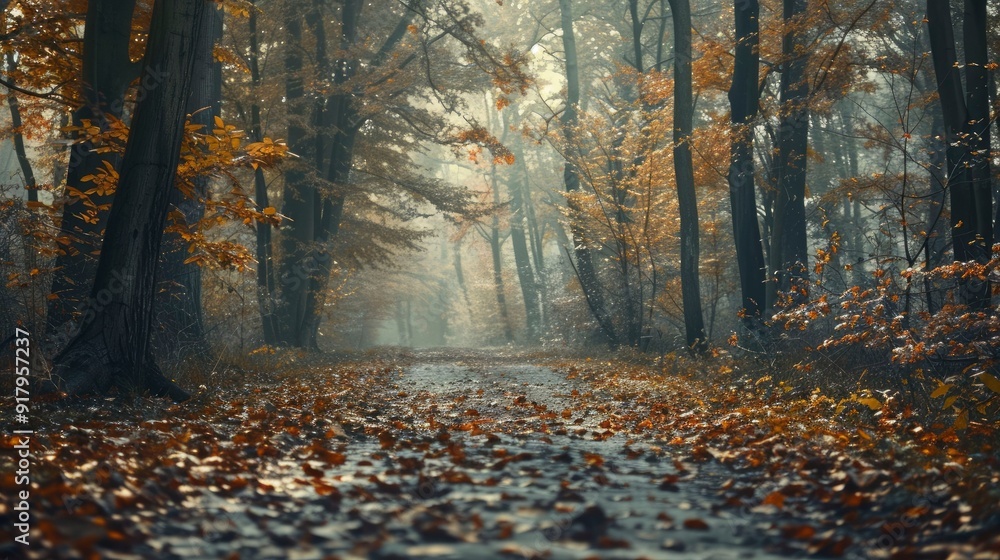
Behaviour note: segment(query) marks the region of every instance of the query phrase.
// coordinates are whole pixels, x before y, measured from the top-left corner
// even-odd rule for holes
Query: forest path
[[[606,415],[580,402],[583,395],[598,405],[603,394],[595,396],[585,382],[518,356],[484,351],[429,351],[413,355],[413,363],[402,370],[397,382],[419,401],[438,411],[442,421],[464,419],[477,425],[461,437],[466,464],[485,466],[467,471],[476,483],[450,492],[442,501],[459,510],[478,513],[485,527],[511,527],[508,538],[426,547],[399,542],[384,546],[386,557],[418,557],[423,550],[446,558],[679,558],[702,559],[776,558],[762,550],[765,539],[754,525],[766,526],[765,519],[750,515],[738,515],[718,509],[718,489],[731,475],[717,465],[687,463],[662,451],[655,441],[632,440],[627,434],[611,434],[600,426]],[[482,430],[488,437],[470,435]]]
[[[176,406],[162,400],[95,397],[32,403],[30,547],[14,543],[15,504],[0,501],[0,558],[63,559],[89,558],[181,560],[212,559],[543,559],[720,559],[794,557],[995,558],[1000,549],[994,464],[985,456],[958,466],[956,448],[935,456],[937,443],[895,443],[905,418],[871,433],[834,420],[835,401],[814,396],[786,400],[757,393],[731,375],[724,384],[707,382],[702,371],[688,377],[616,358],[595,360],[493,350],[381,350],[345,357],[289,351],[257,356],[256,361],[180,381],[197,390],[192,400]],[[16,496],[15,454],[0,454],[0,495]],[[904,431],[927,437],[915,424]]]

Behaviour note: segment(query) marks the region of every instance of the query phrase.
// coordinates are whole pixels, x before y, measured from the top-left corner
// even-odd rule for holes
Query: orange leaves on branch
[[[189,264],[208,265],[244,270],[254,263],[253,255],[244,245],[227,241],[215,241],[205,234],[212,229],[236,221],[252,227],[256,222],[278,225],[282,218],[273,207],[257,210],[251,197],[242,189],[236,170],[241,167],[256,170],[260,167],[272,167],[288,156],[287,145],[268,138],[244,145],[245,133],[215,116],[211,131],[203,131],[204,125],[187,122],[177,171],[176,186],[187,198],[198,199],[205,207],[205,216],[196,223],[187,223],[182,213],[171,213],[166,230],[176,234],[190,244],[189,251],[192,255],[184,261]],[[98,223],[100,214],[110,208],[110,203],[97,203],[92,197],[108,197],[114,193],[120,178],[111,163],[104,161],[98,170],[83,177],[82,181],[93,186],[82,190],[68,186],[67,194],[83,201],[88,210],[77,217],[89,223]],[[109,117],[103,129],[92,121],[85,118],[79,126],[64,126],[64,132],[75,136],[74,143],[89,142],[98,153],[123,153],[128,139],[128,129],[122,121]],[[233,187],[220,193],[202,192],[195,188],[195,178],[204,176],[220,177],[228,180]]]
[[[958,262],[945,264],[929,270],[913,267],[893,272],[894,261],[878,262],[879,268],[872,272],[872,287],[851,286],[838,296],[826,295],[797,304],[788,300],[788,306],[773,317],[792,327],[807,328],[811,320],[830,314],[833,308],[840,308],[834,319],[834,331],[817,346],[818,353],[808,357],[804,363],[821,362],[830,350],[854,346],[887,353],[892,367],[898,368],[902,385],[928,385],[925,390],[932,399],[942,399],[930,412],[938,410],[954,415],[954,427],[963,431],[979,419],[991,419],[1000,411],[1000,379],[996,372],[1000,351],[994,342],[1000,335],[1000,312],[995,306],[977,310],[948,298],[932,313],[922,310],[913,311],[914,301],[925,296],[909,293],[918,286],[953,285],[957,282],[982,282],[996,276],[1000,263],[1000,255],[995,254],[992,260],[984,262]],[[963,363],[965,368],[943,380],[925,378],[922,372],[926,363],[942,365],[945,371]],[[882,410],[886,403],[867,394],[851,400],[874,411]],[[819,251],[817,259],[817,267],[830,261],[832,252]]]
[[[492,164],[497,165],[502,164],[511,165],[515,164],[515,157],[508,147],[482,126],[474,125],[471,129],[459,131],[455,136],[455,142],[459,145],[472,145],[469,149],[469,159],[476,163],[483,149],[489,150],[492,156]]]
[[[226,66],[236,69],[245,74],[250,74],[250,70],[243,58],[238,55],[228,48],[220,45],[215,45],[213,49],[213,56],[214,60],[219,62]]]

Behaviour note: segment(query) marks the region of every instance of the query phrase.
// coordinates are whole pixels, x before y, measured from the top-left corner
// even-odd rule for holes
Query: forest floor
[[[961,433],[922,425],[907,414],[836,401],[815,393],[755,391],[755,384],[665,373],[654,365],[525,354],[504,350],[382,351],[349,359],[288,354],[260,357],[254,367],[207,373],[185,385],[198,388],[193,400],[176,406],[162,401],[95,398],[33,403],[29,546],[17,544],[13,436],[0,460],[0,558],[242,558],[246,559],[397,558],[625,558],[755,559],[816,557],[946,559],[1000,557],[1000,468],[995,435],[976,425]]]

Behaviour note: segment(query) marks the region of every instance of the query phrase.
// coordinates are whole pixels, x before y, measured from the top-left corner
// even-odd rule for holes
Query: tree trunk
[[[272,229],[270,223],[257,221],[255,235],[257,263],[257,289],[258,309],[261,317],[262,329],[265,344],[274,345],[278,343],[279,327],[276,302],[274,261],[272,255]],[[260,52],[257,33],[257,9],[251,9],[249,18],[250,50],[249,56],[252,86],[255,92],[261,87],[261,77],[259,67]],[[258,166],[254,173],[255,197],[255,207],[258,212],[270,206],[269,195],[263,169]],[[251,109],[251,135],[256,142],[263,140],[263,135],[259,105],[257,101],[259,96],[255,93]]]
[[[850,216],[851,230],[849,247],[851,251],[844,253],[851,255],[852,266],[851,283],[858,286],[865,286],[870,279],[866,274],[865,265],[868,255],[866,244],[863,213],[860,193],[854,193],[853,200],[849,200],[845,209],[845,216]],[[854,116],[851,102],[846,100],[842,103],[839,115],[843,134],[845,135],[844,158],[842,165],[846,165],[841,172],[846,177],[858,177],[860,172],[858,157],[857,135],[853,124]]]
[[[734,5],[736,44],[733,80],[729,95],[731,110],[731,158],[728,176],[737,262],[740,278],[744,323],[750,328],[760,319],[765,299],[765,264],[757,215],[755,191],[755,163],[753,149],[753,123],[758,111],[759,99],[759,3],[755,0],[736,0]]]
[[[993,222],[993,235],[994,241],[1000,239],[1000,173],[994,173],[993,182],[993,200],[995,211]],[[994,115],[1000,115],[1000,87],[998,87],[997,74],[997,70],[994,68],[988,70],[990,87],[990,93],[992,109]],[[1000,139],[1000,118],[995,118],[998,136]]]
[[[501,318],[505,343],[512,343],[514,338],[506,300],[502,269],[502,247],[500,235],[499,218],[494,210],[489,238],[492,260],[494,284],[498,308]],[[494,208],[499,208],[500,201],[495,168],[492,172],[492,185]]]
[[[204,0],[158,0],[154,5],[148,42],[143,64],[146,71],[154,70],[164,76],[162,84],[148,91],[137,104],[121,170],[119,188],[109,215],[106,233],[91,294],[91,307],[85,311],[83,328],[54,360],[53,378],[59,387],[72,394],[106,390],[113,385],[131,393],[149,392],[157,396],[167,395],[176,400],[185,400],[189,395],[163,376],[150,355],[150,339],[158,257],[185,124],[185,106],[191,86],[197,40],[206,21]]]
[[[100,247],[107,216],[104,210],[92,211],[82,198],[72,196],[67,189],[87,191],[92,185],[81,181],[83,177],[93,174],[107,162],[117,169],[121,162],[119,156],[111,152],[98,153],[89,141],[72,146],[68,167],[59,236],[66,242],[56,260],[47,315],[48,334],[54,336],[53,346],[58,350],[79,330],[80,325],[73,323],[74,315],[85,303],[88,288],[95,278],[97,259],[95,255]],[[136,0],[92,0],[88,5],[83,46],[81,84],[84,103],[72,113],[73,126],[82,126],[84,119],[106,130],[109,117],[121,118],[125,95],[130,83],[138,74],[138,68],[129,59],[132,15]],[[139,88],[147,93],[159,87],[164,77],[158,68],[150,67],[142,76]],[[113,196],[96,194],[89,196],[91,202],[99,207],[111,204]]]
[[[284,59],[285,71],[285,91],[288,119],[288,131],[287,144],[290,150],[302,158],[288,165],[284,174],[283,208],[282,213],[289,219],[282,229],[282,256],[280,266],[281,297],[279,342],[287,346],[300,347],[305,343],[306,302],[309,289],[309,280],[317,265],[312,259],[312,244],[315,240],[314,187],[307,177],[306,169],[311,151],[305,129],[306,101],[304,94],[302,47],[302,16],[298,13],[289,13],[285,23],[286,43]]]
[[[317,246],[315,258],[318,265],[310,281],[310,289],[307,299],[306,313],[308,346],[317,349],[317,336],[333,263],[329,250],[329,241],[338,234],[343,213],[353,162],[354,149],[358,131],[357,115],[350,92],[345,91],[347,84],[356,74],[359,63],[356,59],[338,59],[334,67],[334,85],[339,91],[327,101],[328,111],[333,113],[334,133],[330,150],[330,160],[326,178],[335,192],[316,197],[316,209],[323,208],[317,216]],[[340,52],[347,52],[357,41],[358,25],[362,3],[357,0],[345,0],[342,10]]]
[[[544,232],[540,229],[535,210],[526,163],[522,160],[521,170],[523,174],[521,185],[523,189],[522,199],[525,210],[525,214],[533,264],[536,275],[536,285],[538,289],[540,312],[540,326],[543,334],[547,331],[549,318],[549,300],[548,281],[544,259]]]
[[[976,241],[972,245],[974,258],[982,263],[991,259],[994,238],[993,213],[993,187],[991,169],[991,115],[989,99],[989,68],[991,61],[988,52],[988,43],[992,38],[987,32],[987,0],[965,0],[964,6],[963,28],[966,84],[967,127],[969,172],[973,193]],[[977,304],[989,308],[991,291],[987,280],[980,289]]]
[[[164,233],[163,250],[158,275],[160,286],[157,296],[159,331],[154,340],[158,352],[179,353],[181,357],[203,353],[206,348],[201,299],[202,271],[198,264],[184,262],[189,255],[188,244],[176,233]],[[203,126],[199,132],[208,133],[216,126],[214,120],[221,112],[221,63],[214,59],[213,51],[216,41],[221,39],[223,29],[222,10],[213,4],[204,16],[207,20],[197,41],[191,91],[186,110],[190,116],[190,123]],[[188,227],[195,227],[204,215],[204,203],[198,199],[207,196],[209,177],[204,175],[193,179],[194,192],[197,198],[187,198],[179,188],[171,189],[170,206],[182,213]]]
[[[805,78],[807,59],[801,48],[802,39],[801,20],[806,8],[806,0],[783,0],[783,20],[784,26],[782,42],[783,61],[780,85],[781,105],[781,127],[778,134],[778,154],[776,159],[777,195],[775,203],[774,227],[771,239],[770,267],[772,276],[767,292],[767,308],[772,310],[776,306],[778,290],[802,290],[796,294],[799,301],[805,294],[805,281],[808,276],[808,255],[804,200],[807,168],[808,124],[808,84]]]
[[[52,168],[52,187],[55,189],[61,186],[65,180],[67,171],[66,166],[62,164],[62,154],[69,149],[64,145],[58,148],[58,155],[53,159]],[[70,113],[64,111],[60,111],[60,117],[58,126],[61,131],[70,124]],[[65,133],[60,133],[60,137],[64,140],[68,139],[69,135]]]
[[[472,309],[472,304],[470,299],[468,287],[465,281],[461,255],[461,246],[460,241],[455,241],[452,247],[453,257],[453,264],[456,276],[456,280],[462,292],[463,298],[465,305],[465,310],[471,317]]]
[[[942,264],[947,232],[944,219],[945,197],[947,190],[947,180],[945,167],[947,147],[944,141],[945,135],[942,114],[935,112],[932,118],[929,149],[928,184],[926,218],[927,238],[924,250],[924,270],[929,271]],[[925,276],[924,285],[928,312],[932,314],[939,310],[943,302],[943,293],[937,282]]]
[[[538,291],[526,237],[523,194],[523,187],[521,183],[521,177],[515,169],[511,174],[511,181],[508,185],[511,198],[510,232],[512,245],[519,282],[525,307],[526,319],[526,343],[530,345],[537,344],[539,340],[541,325],[540,303]]]
[[[7,96],[7,101],[11,116],[11,128],[13,132],[13,140],[15,152],[22,175],[28,202],[38,202],[37,186],[30,160],[27,155],[22,128],[22,122],[19,104],[15,91],[9,90]],[[16,66],[13,55],[9,52],[6,59],[9,70],[13,72]]]
[[[523,210],[526,226],[526,230],[531,259],[529,267],[534,266],[534,276],[539,313],[539,332],[543,333],[547,330],[548,296],[547,281],[544,268],[543,243],[542,233],[539,228],[531,194],[530,178],[523,148],[523,142],[522,138],[517,138],[514,147],[517,166],[518,179],[513,182],[520,191],[520,204]]]
[[[674,72],[674,110],[673,153],[680,219],[681,271],[682,302],[687,347],[699,353],[704,352],[707,346],[701,302],[699,268],[699,232],[697,198],[695,189],[690,137],[693,127],[692,56],[690,0],[669,0],[673,18],[675,55]]]
[[[964,30],[965,73],[967,90],[965,96],[958,66],[949,2],[945,0],[927,0],[927,17],[932,56],[946,134],[948,182],[951,208],[951,218],[954,259],[958,262],[974,261],[985,262],[990,258],[993,238],[992,191],[988,153],[990,148],[987,59],[986,0],[965,0]],[[964,279],[960,285],[961,300],[975,308],[987,308],[991,302],[989,282],[976,279]]]
[[[577,169],[571,161],[567,160],[564,166],[564,183],[567,193],[571,193],[568,203],[570,211],[570,226],[573,238],[573,251],[576,258],[575,271],[588,306],[601,331],[613,349],[620,343],[605,304],[601,286],[593,263],[591,251],[586,241],[582,224],[583,210],[574,200],[572,194],[579,191],[580,180]],[[567,149],[572,149],[578,117],[577,113],[580,100],[579,72],[570,0],[559,0],[561,19],[562,38],[565,54],[565,66],[567,82],[567,92],[566,107],[561,118],[564,135],[567,141]]]

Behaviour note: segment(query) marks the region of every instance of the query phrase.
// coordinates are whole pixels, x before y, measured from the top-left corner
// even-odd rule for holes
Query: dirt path
[[[508,457],[526,453],[531,457],[496,468],[479,469],[471,475],[478,483],[437,501],[479,513],[485,525],[514,527],[509,539],[435,546],[434,554],[452,558],[523,557],[570,558],[683,558],[700,559],[777,558],[761,550],[763,541],[754,529],[754,516],[736,516],[713,509],[719,487],[727,478],[726,473],[709,465],[685,464],[637,440],[626,446],[627,435],[616,434],[605,439],[591,435],[602,432],[599,414],[592,410],[563,415],[578,406],[571,394],[588,390],[582,383],[550,369],[502,357],[493,364],[489,356],[472,354],[451,362],[444,360],[421,362],[421,356],[399,376],[399,386],[409,388],[421,400],[439,404],[444,417],[456,418],[471,410],[497,427],[495,441],[487,442],[475,436],[466,437],[465,452],[468,459],[492,456],[504,449]],[[385,547],[385,554],[413,557],[423,548],[395,542]],[[496,486],[480,484],[489,478],[498,479]]]
[[[601,414],[579,400],[587,385],[520,356],[484,351],[430,351],[404,356],[402,366],[389,367],[358,382],[373,389],[364,402],[355,402],[339,419],[348,431],[320,453],[298,442],[281,445],[288,432],[278,429],[269,442],[283,452],[272,460],[252,461],[248,468],[257,478],[246,488],[228,494],[223,486],[189,494],[184,509],[152,521],[152,538],[140,547],[140,555],[169,559],[221,558],[234,553],[243,559],[410,558],[500,559],[666,558],[705,559],[770,558],[753,516],[736,516],[718,509],[716,492],[727,476],[716,466],[682,462],[654,446],[619,435],[606,437]],[[212,477],[220,465],[182,453],[183,467],[196,476]],[[293,418],[305,411],[288,411]]]
[[[490,350],[397,352],[384,351],[333,364],[328,356],[281,354],[259,368],[206,379],[194,399],[179,406],[147,399],[132,403],[99,397],[38,405],[32,442],[31,547],[13,544],[14,512],[10,503],[0,503],[0,558],[227,559],[423,558],[710,559],[833,557],[963,558],[1000,547],[995,528],[995,500],[982,491],[968,492],[964,502],[949,491],[979,480],[951,461],[936,474],[904,465],[903,456],[882,458],[855,442],[878,441],[870,435],[828,429],[831,403],[820,400],[747,402],[747,392],[721,392],[703,383],[620,362],[594,363]],[[15,495],[14,476],[0,477],[0,494]],[[8,475],[16,469],[10,454],[0,456],[0,471]]]

